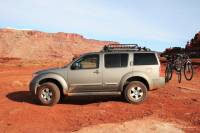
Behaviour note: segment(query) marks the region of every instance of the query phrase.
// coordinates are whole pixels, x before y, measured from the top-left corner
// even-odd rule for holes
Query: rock
[[[88,127],[85,127],[81,129],[72,133],[86,133],[90,132],[95,133],[107,133],[111,132],[116,133],[184,133],[184,131],[177,127],[178,126],[172,123],[169,123],[161,121],[148,119],[143,119],[141,120],[134,120],[126,122],[120,123],[112,123],[96,125]]]
[[[55,33],[47,33],[38,31],[30,30],[26,30],[6,29],[0,29],[0,57],[9,58],[18,58],[22,60],[52,60],[56,59],[65,60],[65,62],[67,62],[72,59],[74,54],[79,55],[88,52],[101,50],[103,46],[112,43],[116,43],[118,42],[106,41],[101,41],[89,39],[84,38],[82,35],[71,33],[65,33],[61,32]]]

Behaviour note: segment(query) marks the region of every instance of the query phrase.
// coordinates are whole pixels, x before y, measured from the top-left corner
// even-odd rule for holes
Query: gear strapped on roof
[[[102,51],[106,52],[119,51],[152,51],[148,48],[144,47],[140,47],[136,44],[108,44],[110,45],[106,45],[104,46]]]

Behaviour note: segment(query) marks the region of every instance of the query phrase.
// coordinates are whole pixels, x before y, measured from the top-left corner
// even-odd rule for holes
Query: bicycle
[[[180,83],[181,82],[181,78],[180,65],[180,60],[177,60],[177,55],[171,55],[167,57],[167,64],[165,72],[165,78],[166,82],[170,82],[168,81],[172,79],[173,71],[175,70],[178,76],[178,82]]]
[[[192,62],[187,54],[181,54],[183,55],[179,54],[177,58],[177,60],[181,61],[180,62],[180,66],[177,66],[180,68],[177,68],[181,70],[179,71],[183,71],[185,79],[189,81],[190,80],[193,78],[194,73],[193,69]]]
[[[181,75],[182,71],[183,71],[185,79],[187,80],[191,80],[193,77],[194,71],[193,73],[193,68],[192,63],[188,55],[184,54],[178,54],[174,55],[168,57],[170,58],[167,58],[167,66],[165,72],[165,78],[167,83],[170,79],[171,80],[173,74],[173,70],[176,70],[176,72],[178,76],[178,82],[181,83],[182,73]]]

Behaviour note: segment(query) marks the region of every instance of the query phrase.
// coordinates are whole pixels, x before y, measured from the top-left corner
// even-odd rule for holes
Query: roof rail
[[[137,44],[108,44],[110,45],[106,45],[104,46],[102,51],[106,52],[119,51],[152,51],[148,48],[144,47],[143,48],[138,46]]]

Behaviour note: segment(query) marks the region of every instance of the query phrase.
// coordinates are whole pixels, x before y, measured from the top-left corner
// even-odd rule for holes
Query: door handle
[[[130,61],[130,66],[133,66],[133,61]]]
[[[96,73],[96,74],[100,73],[99,70],[96,70],[92,73]]]

